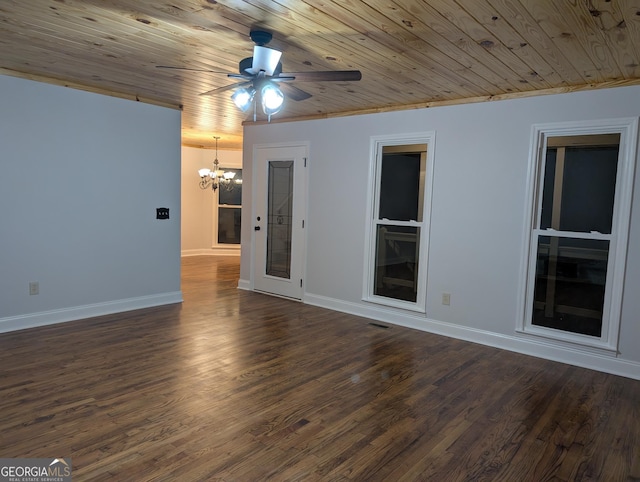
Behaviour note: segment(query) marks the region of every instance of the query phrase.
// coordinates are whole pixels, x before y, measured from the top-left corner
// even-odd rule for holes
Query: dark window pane
[[[235,172],[235,177],[228,182],[222,181],[219,190],[219,196],[218,203],[222,205],[228,205],[239,206],[241,205],[242,191],[242,169],[227,169],[223,168],[223,172]]]
[[[415,302],[417,297],[419,228],[415,227],[389,226],[377,226],[376,264],[374,294],[380,296],[401,300]]]
[[[543,194],[541,217],[540,225],[542,229],[546,229],[552,227],[553,196],[554,192],[555,174],[557,149],[550,148],[547,152],[544,177]]]
[[[534,296],[534,304],[532,324],[574,333],[600,337],[602,330],[602,319],[609,245],[609,241],[564,238],[543,236],[539,238]]]
[[[230,208],[218,207],[218,244],[240,244],[241,216],[241,208]]]
[[[382,158],[380,190],[379,218],[384,219],[406,221],[413,220],[420,221],[419,215],[421,152],[401,154],[384,154]]]
[[[618,146],[612,147],[572,147],[562,148],[562,155],[555,149],[549,149],[546,160],[541,223],[541,229],[552,228],[558,230],[576,232],[592,232],[611,233],[617,168]],[[560,173],[556,173],[556,165],[562,170],[561,176],[562,180],[561,192],[554,195],[555,182]],[[554,214],[554,206],[558,202],[559,211]],[[564,156],[564,161],[556,160]]]
[[[565,172],[563,180],[563,192],[560,225],[561,230],[581,232],[597,231],[603,233],[611,233],[616,179],[618,152],[618,147],[600,147],[598,148],[567,148],[565,162]]]

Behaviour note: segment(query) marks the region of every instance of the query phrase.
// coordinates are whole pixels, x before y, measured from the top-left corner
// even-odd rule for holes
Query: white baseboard
[[[133,310],[183,302],[182,291],[126,299],[47,311],[10,317],[0,318],[0,333],[13,331],[71,321]]]
[[[250,291],[251,289],[251,285],[250,280],[247,280],[239,279],[238,284],[238,289],[240,289]]]
[[[184,257],[194,256],[213,255],[236,256],[241,256],[241,251],[239,247],[213,247],[208,249],[197,249],[181,250],[181,256]]]
[[[559,346],[542,340],[516,335],[510,336],[434,320],[415,314],[406,313],[375,305],[363,305],[311,294],[305,293],[304,302],[308,304],[384,322],[498,348],[536,357],[582,367],[634,379],[640,380],[640,363],[602,354],[586,352],[574,347]]]

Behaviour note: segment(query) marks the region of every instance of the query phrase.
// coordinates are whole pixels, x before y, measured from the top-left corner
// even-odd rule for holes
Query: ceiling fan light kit
[[[249,89],[245,88],[241,88],[235,91],[231,96],[234,103],[242,112],[246,112],[252,104],[254,99],[255,94],[255,90],[252,86]]]
[[[284,94],[274,83],[268,82],[261,88],[261,100],[263,111],[269,118],[281,110],[284,103]]]

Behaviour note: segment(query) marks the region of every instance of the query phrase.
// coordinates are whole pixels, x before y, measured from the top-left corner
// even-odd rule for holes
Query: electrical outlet
[[[442,304],[445,305],[449,306],[450,304],[451,298],[451,294],[449,293],[443,293],[442,296]]]
[[[35,281],[36,282],[30,282],[29,285],[29,294],[32,295],[38,295],[39,293],[39,282]]]

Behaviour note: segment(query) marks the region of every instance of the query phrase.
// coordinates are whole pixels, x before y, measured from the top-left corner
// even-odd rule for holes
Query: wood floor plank
[[[74,480],[180,481],[342,481],[585,480],[626,481],[640,478],[640,382],[396,326],[381,329],[367,319],[283,299],[237,289],[239,270],[238,257],[206,257],[183,258],[183,303],[20,331],[0,335],[0,457],[72,457]]]

